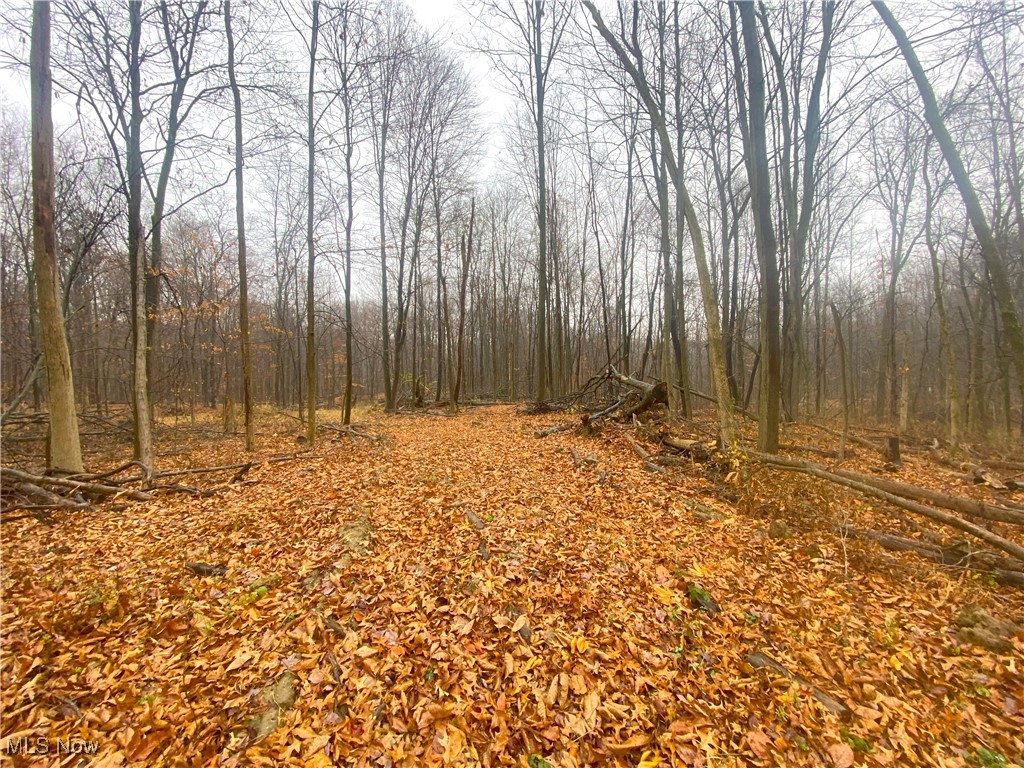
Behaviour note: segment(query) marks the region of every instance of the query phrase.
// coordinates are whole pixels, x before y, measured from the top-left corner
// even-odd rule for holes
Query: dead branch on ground
[[[999,535],[969,521],[890,491],[897,489],[890,485],[888,491],[877,483],[878,478],[846,472],[830,471],[819,465],[775,455],[749,451],[750,457],[777,468],[804,473],[848,487],[864,495],[880,499],[931,520],[966,533],[1013,557],[1024,567],[1024,546]],[[936,498],[944,495],[914,486],[899,484],[906,493],[911,487],[919,494],[914,498],[936,502]]]

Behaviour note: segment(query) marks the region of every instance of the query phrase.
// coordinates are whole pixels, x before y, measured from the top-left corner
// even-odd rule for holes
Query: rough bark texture
[[[32,143],[31,152],[33,196],[33,247],[40,326],[45,363],[50,416],[49,433],[49,465],[82,472],[83,464],[78,430],[71,363],[61,305],[56,253],[56,239],[54,219],[54,190],[53,129],[51,110],[52,86],[50,71],[50,3],[34,2],[31,53]]]

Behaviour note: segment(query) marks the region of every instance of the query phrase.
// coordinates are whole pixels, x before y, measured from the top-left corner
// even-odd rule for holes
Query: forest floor
[[[163,495],[149,501],[8,523],[2,530],[2,746],[20,737],[78,738],[98,745],[89,765],[338,765],[701,766],[790,765],[997,766],[1024,760],[1024,644],[1018,635],[1010,652],[998,654],[958,642],[956,620],[964,606],[978,605],[1011,620],[1024,616],[1022,592],[837,533],[837,522],[865,523],[886,511],[812,478],[759,468],[730,473],[698,465],[665,475],[646,471],[616,425],[588,438],[567,431],[537,440],[534,431],[572,416],[522,416],[511,407],[467,408],[459,417],[367,414],[364,427],[381,439],[326,439],[298,461],[256,465],[244,479],[209,496]],[[176,430],[162,444],[161,467],[198,467],[241,460],[241,441]],[[294,449],[295,428],[260,436],[258,457]],[[14,765],[77,765],[82,756],[54,754],[14,757]],[[185,566],[195,562],[226,566],[226,573],[200,576]]]

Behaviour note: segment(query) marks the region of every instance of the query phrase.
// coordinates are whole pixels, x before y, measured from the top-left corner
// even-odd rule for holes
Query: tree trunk
[[[983,260],[989,275],[1017,373],[1019,390],[1024,400],[1024,335],[1011,289],[1007,268],[976,192],[957,148],[948,130],[927,76],[905,32],[884,3],[879,0],[873,0],[873,5],[894,38],[911,71],[923,101],[926,120],[940,147],[965,206],[967,216],[978,240]]]
[[[753,3],[738,3],[748,74],[747,81],[748,109],[744,111],[740,83],[740,67],[738,43],[734,42],[741,121],[748,117],[747,129],[743,131],[746,147],[747,168],[751,186],[751,201],[761,282],[760,318],[761,322],[762,373],[759,396],[759,420],[758,449],[767,452],[776,452],[778,444],[781,380],[779,331],[780,293],[777,254],[777,242],[772,222],[771,189],[767,151],[764,74],[762,64]]]
[[[145,265],[145,244],[142,229],[141,206],[143,168],[141,145],[141,125],[143,117],[141,102],[141,63],[139,51],[141,39],[141,3],[130,3],[129,8],[129,83],[131,110],[129,133],[126,150],[126,168],[128,179],[128,240],[133,336],[133,367],[134,458],[146,466],[149,472],[154,471],[154,453],[146,363],[147,341],[146,311],[143,292]]]
[[[725,372],[721,327],[700,222],[686,186],[682,169],[677,165],[666,126],[660,115],[643,72],[633,62],[621,44],[606,26],[598,10],[590,0],[584,0],[584,5],[588,10],[602,36],[612,49],[635,85],[651,119],[655,123],[676,192],[681,198],[686,221],[693,247],[707,328],[712,381],[716,397],[723,445],[730,449],[739,443]]]
[[[843,337],[841,317],[834,303],[830,301],[829,305],[835,326],[840,358],[841,393],[842,401],[842,431],[838,453],[838,457],[841,462],[845,457],[845,450],[849,434],[850,419],[849,408],[848,379],[845,341]]]
[[[459,304],[459,316],[457,332],[456,363],[456,373],[450,399],[450,411],[454,413],[457,409],[462,386],[464,367],[464,337],[466,314],[466,296],[469,272],[473,254],[473,239],[475,216],[475,197],[471,202],[471,207],[468,238],[463,237],[460,247],[462,273],[460,277]]]
[[[252,452],[254,448],[254,438],[251,353],[249,327],[246,237],[244,205],[242,113],[240,91],[236,77],[234,40],[232,32],[230,0],[226,0],[224,8],[228,55],[228,72],[234,107],[236,214],[239,285],[239,318],[243,387],[243,407],[245,434],[245,451]]]
[[[80,472],[84,470],[77,421],[72,370],[60,298],[54,217],[54,179],[52,105],[52,85],[50,69],[50,4],[45,2],[33,3],[31,54],[32,144],[31,149],[33,197],[33,250],[41,334],[47,379],[47,390],[49,406],[48,465]]]
[[[534,23],[534,75],[536,91],[536,124],[538,171],[538,201],[537,205],[538,227],[538,285],[537,308],[536,397],[538,402],[544,402],[548,396],[548,356],[547,323],[548,282],[547,269],[547,197],[545,156],[544,111],[545,82],[542,64],[542,27],[543,3],[536,2],[533,9]]]
[[[306,329],[306,436],[309,448],[314,447],[316,435],[316,396],[317,392],[316,369],[315,312],[315,251],[314,228],[315,155],[314,86],[319,27],[320,0],[313,0],[307,104],[307,153],[308,157],[307,186],[307,223],[306,230],[307,252]]]

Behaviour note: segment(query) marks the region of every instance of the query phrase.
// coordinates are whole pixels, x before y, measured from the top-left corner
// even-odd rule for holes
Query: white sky
[[[487,156],[478,169],[478,179],[487,178],[500,162],[501,150],[504,144],[503,130],[514,104],[514,98],[497,87],[500,80],[485,54],[472,50],[472,45],[475,38],[471,15],[465,6],[468,0],[406,0],[419,21],[428,32],[435,34],[445,46],[458,53],[463,63],[475,81],[481,105],[484,138],[487,143]]]
[[[481,139],[486,142],[487,152],[484,160],[479,164],[477,177],[481,180],[487,178],[499,163],[504,142],[503,130],[514,104],[514,98],[497,87],[500,82],[486,55],[473,50],[474,34],[471,15],[466,7],[466,0],[406,0],[420,24],[429,32],[435,35],[447,47],[457,53],[475,82],[481,105]],[[16,106],[28,115],[30,98],[27,77],[6,68],[0,68],[0,103]],[[54,116],[58,130],[74,123],[76,116],[71,104],[57,99],[54,104]],[[4,4],[11,0],[0,0]]]

